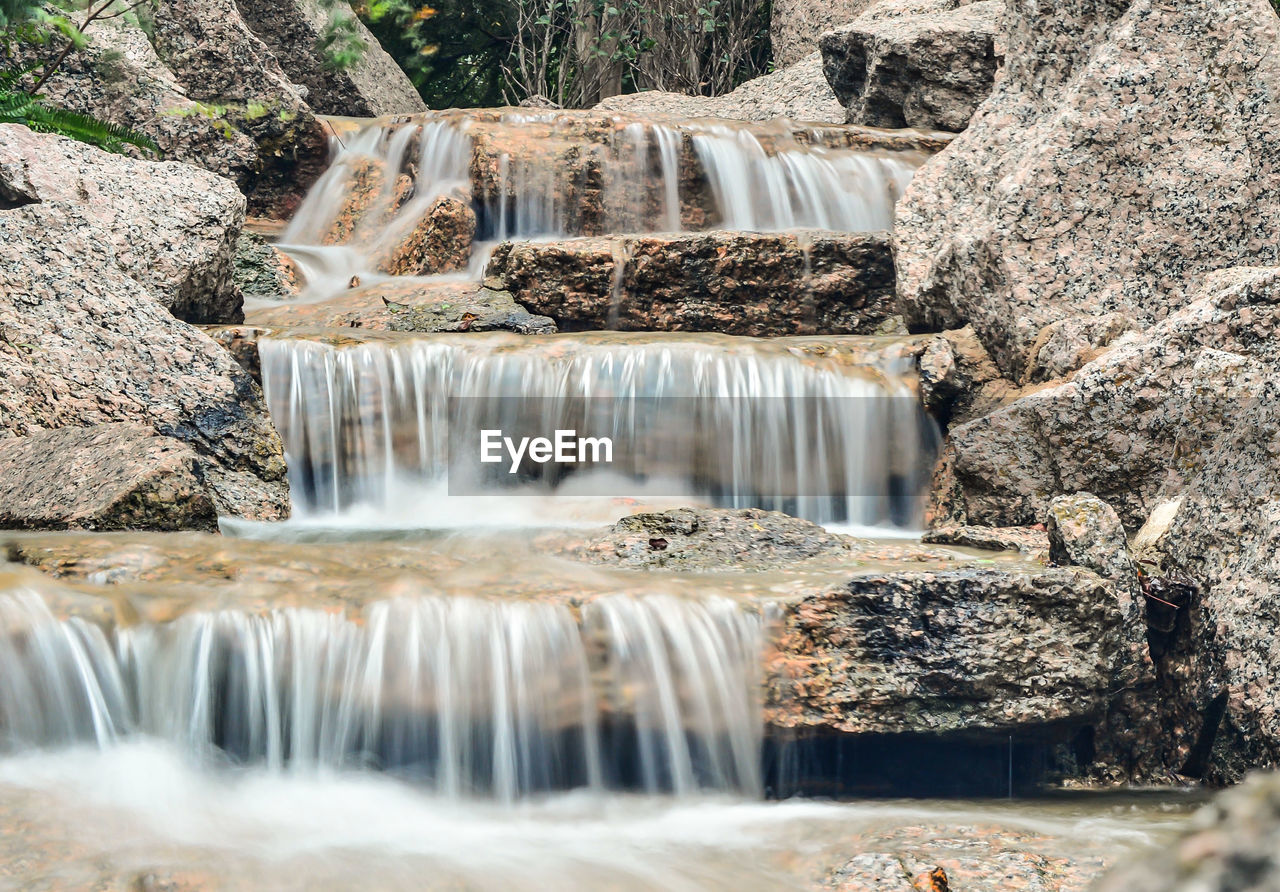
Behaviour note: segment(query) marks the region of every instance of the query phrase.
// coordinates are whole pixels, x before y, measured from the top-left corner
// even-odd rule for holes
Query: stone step
[[[614,329],[628,331],[674,331],[711,332],[758,337],[815,334],[884,334],[897,332],[893,254],[889,235],[817,232],[776,233],[714,232],[689,234],[616,236],[545,242],[515,242],[500,244],[489,261],[485,282],[491,288],[508,292],[531,312],[551,317],[562,330]]]

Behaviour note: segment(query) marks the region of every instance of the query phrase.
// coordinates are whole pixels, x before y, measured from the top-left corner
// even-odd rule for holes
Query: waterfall
[[[231,610],[188,614],[170,622],[105,630],[79,618],[58,619],[34,590],[0,593],[0,720],[0,749],[15,750],[93,742],[103,747],[129,735],[147,734],[178,744],[186,752],[295,771],[375,767],[402,773],[446,796],[484,796],[508,801],[537,792],[585,787],[682,794],[723,790],[759,796],[762,722],[759,699],[762,621],[758,614],[727,598],[687,600],[662,595],[602,597],[575,611],[562,604],[462,597],[406,597],[371,603],[354,619],[317,609],[285,608],[259,613]]]
[[[396,128],[366,127],[344,144],[336,135],[329,141],[333,162],[309,192],[280,238],[281,246],[297,266],[310,295],[326,296],[342,292],[356,275],[368,283],[378,279],[380,265],[412,231],[437,197],[453,194],[466,198],[469,193],[469,168],[472,146],[464,128],[447,119]]]
[[[393,514],[409,513],[447,482],[453,495],[521,494],[500,476],[477,482],[463,479],[468,447],[459,438],[485,429],[586,430],[613,438],[617,450],[635,459],[615,464],[599,490],[571,477],[578,494],[690,496],[724,506],[772,508],[822,522],[910,526],[917,521],[917,498],[931,466],[932,430],[911,389],[894,377],[836,359],[794,354],[784,340],[765,342],[707,336],[698,339],[608,335],[523,339],[513,336],[468,335],[337,347],[307,340],[265,339],[260,345],[263,380],[271,413],[285,443],[297,513],[337,513],[358,505]],[[531,491],[546,492],[546,480]]]
[[[281,246],[296,261],[311,295],[326,296],[341,292],[352,278],[376,279],[396,247],[416,229],[436,198],[449,194],[471,204],[478,219],[471,274],[478,277],[489,247],[497,241],[589,235],[720,229],[779,231],[808,228],[854,231],[888,230],[892,225],[894,204],[925,157],[919,151],[858,148],[839,127],[794,130],[784,127],[695,121],[664,124],[559,113],[552,115],[454,111],[420,118],[373,122],[345,143],[333,138],[333,164],[308,195],[281,239]]]

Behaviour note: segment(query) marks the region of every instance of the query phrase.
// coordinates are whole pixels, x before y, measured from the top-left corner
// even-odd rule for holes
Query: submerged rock
[[[73,140],[35,133],[17,124],[0,126],[0,194],[11,196],[10,203],[64,209],[89,226],[116,268],[143,286],[175,316],[186,321],[203,323],[236,322],[242,319],[242,297],[233,280],[233,252],[244,219],[245,201],[230,182],[185,164],[145,162],[111,154]],[[56,238],[56,232],[40,232],[45,217],[3,211],[8,235],[24,224],[33,227],[30,237]]]
[[[531,314],[507,292],[490,289],[473,282],[420,279],[390,280],[358,288],[326,301],[286,303],[253,311],[248,315],[252,325],[279,328],[355,328],[376,331],[424,332],[460,332],[511,331],[521,334],[542,334],[556,332],[556,326],[550,318]],[[244,333],[234,333],[217,339],[244,339]]]
[[[567,546],[567,554],[584,561],[635,568],[710,569],[761,569],[782,566],[811,558],[848,551],[848,541],[811,522],[760,509],[682,509],[636,514],[623,518],[602,536]]]
[[[887,237],[877,234],[794,233],[768,234],[719,232],[682,235],[636,236],[502,244],[495,251],[487,267],[486,284],[507,291],[530,310],[550,317],[564,330],[600,329],[715,332],[752,336],[873,333],[895,313],[892,251]]]
[[[861,832],[848,844],[848,850],[862,852],[829,874],[823,888],[844,892],[1017,892],[1082,892],[1117,857],[1113,846],[1076,846],[1043,833],[984,821],[954,825],[918,821],[904,826],[872,827]]]
[[[458,296],[452,299],[438,289],[427,291],[423,297],[404,304],[396,303],[397,289],[393,286],[382,289],[391,314],[390,330],[394,331],[415,332],[511,331],[520,334],[548,334],[556,332],[556,325],[550,318],[531,314],[513,299],[510,293],[472,285],[453,290]]]
[[[848,123],[891,128],[910,127],[958,132],[965,129],[980,103],[990,95],[999,63],[998,30],[1005,3],[1001,0],[964,3],[959,0],[884,0],[854,20],[852,24],[822,35],[821,46],[825,74],[838,99],[846,107]]]
[[[1080,315],[1123,314],[1140,327],[1151,326],[1187,304],[1202,274],[1238,263],[1275,263],[1280,256],[1274,234],[1280,224],[1280,120],[1275,85],[1280,79],[1280,47],[1275,13],[1264,0],[1197,0],[1170,6],[1147,0],[1130,3],[1092,0],[1084,3],[1011,4],[1005,23],[1006,65],[1001,79],[966,131],[916,176],[899,208],[895,231],[901,302],[912,330],[951,328],[971,323],[1005,375],[1020,381],[1046,326]]]
[[[206,488],[199,458],[191,448],[176,439],[163,437],[146,425],[120,423],[39,431],[23,437],[0,439],[0,528],[14,529],[153,530],[217,530],[215,506]]]

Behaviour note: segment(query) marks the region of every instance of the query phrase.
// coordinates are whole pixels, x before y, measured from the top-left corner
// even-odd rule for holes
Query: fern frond
[[[0,123],[13,123],[25,125],[34,131],[61,135],[103,148],[108,151],[120,153],[128,146],[134,146],[157,157],[162,155],[159,146],[147,135],[128,127],[101,120],[95,117],[52,106],[39,99],[20,92],[0,90]]]

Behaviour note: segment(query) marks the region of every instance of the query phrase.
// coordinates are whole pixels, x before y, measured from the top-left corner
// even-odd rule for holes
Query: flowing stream
[[[877,231],[891,229],[894,204],[925,157],[921,152],[850,146],[839,128],[749,127],[728,122],[620,123],[605,133],[591,131],[573,115],[509,113],[498,116],[449,112],[410,122],[375,123],[333,141],[333,164],[307,197],[280,240],[299,268],[311,298],[340,294],[354,277],[367,284],[385,276],[385,262],[438,198],[449,195],[473,206],[478,220],[477,243],[468,275],[479,278],[490,247],[499,241],[572,237],[577,235],[729,229],[764,232],[799,230]]]
[[[53,888],[406,889],[862,889],[871,875],[896,888],[943,858],[962,874],[1011,878],[978,888],[1076,889],[1122,853],[1163,840],[1191,804],[1185,797],[1135,795],[1008,802],[771,802],[766,674],[780,615],[808,592],[838,590],[851,574],[995,564],[996,559],[914,543],[938,437],[893,339],[594,333],[548,336],[367,334],[349,331],[270,336],[259,343],[263,387],[288,457],[295,518],[275,525],[225,521],[223,538],[194,535],[13,538],[8,559],[62,575],[62,581],[0,563],[0,888],[14,875],[40,879]],[[509,112],[385,120],[335,139],[335,159],[281,239],[307,282],[304,300],[341,294],[353,278],[386,278],[386,258],[442,197],[469,205],[479,228],[470,268],[451,275],[479,277],[489,245],[504,239],[725,228],[884,230],[922,154],[868,147],[840,128],[746,127],[717,121],[596,124],[582,117]],[[830,558],[782,568],[649,572],[584,564],[556,544],[637,511],[668,504],[768,508],[869,537]],[[519,474],[466,461],[484,429],[568,429],[606,438],[626,460],[578,468],[565,458]]]

